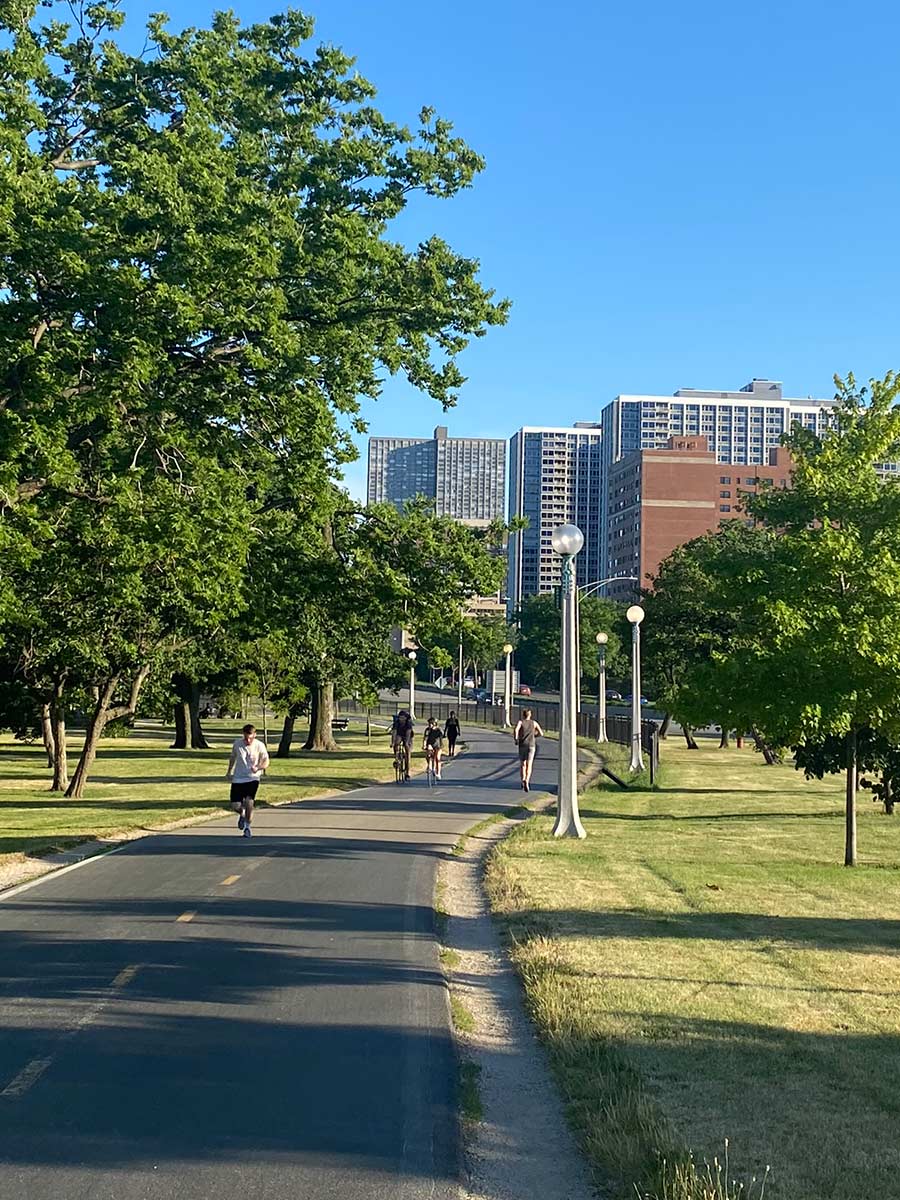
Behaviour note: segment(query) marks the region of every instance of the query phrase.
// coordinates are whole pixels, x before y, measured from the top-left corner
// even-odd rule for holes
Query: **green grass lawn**
[[[688,1149],[702,1166],[729,1145],[729,1173],[747,1180],[772,1168],[765,1195],[790,1200],[851,1200],[900,1196],[900,820],[884,816],[865,791],[859,798],[859,868],[843,868],[843,781],[807,782],[789,766],[766,768],[752,750],[719,751],[711,740],[694,753],[673,742],[664,744],[661,789],[626,793],[604,784],[581,797],[586,842],[553,841],[549,816],[529,821],[497,850],[487,872],[492,899],[516,940],[512,944],[538,1026],[547,1041],[575,1125],[600,1177],[622,1196],[653,1195],[680,1200],[733,1194],[702,1184],[682,1160]]]
[[[37,854],[93,838],[113,835],[208,813],[217,815],[228,802],[228,784],[224,777],[232,741],[238,736],[241,722],[211,721],[203,723],[211,748],[204,751],[171,751],[172,728],[143,721],[129,737],[104,740],[81,800],[68,800],[49,791],[50,776],[42,746],[19,743],[9,736],[0,737],[0,864],[12,855]],[[329,754],[303,754],[300,750],[306,730],[296,732],[293,756],[286,760],[274,759],[261,786],[258,803],[282,803],[336,790],[345,790],[373,782],[393,779],[392,757],[385,732],[373,729],[371,745],[367,744],[365,733],[353,728],[336,736],[340,750]],[[74,769],[82,740],[74,733],[70,739],[70,769]],[[278,738],[270,730],[269,749],[274,754]]]

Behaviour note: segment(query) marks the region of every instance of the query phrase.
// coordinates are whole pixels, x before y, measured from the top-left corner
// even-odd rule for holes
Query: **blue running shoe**
[[[243,830],[245,826],[245,820],[242,812],[238,819],[237,826],[239,830]]]
[[[249,825],[245,825],[243,832],[244,838],[250,838],[252,835],[251,829]]]

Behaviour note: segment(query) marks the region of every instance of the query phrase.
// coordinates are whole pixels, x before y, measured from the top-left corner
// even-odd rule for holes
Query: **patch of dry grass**
[[[505,919],[535,1019],[548,1043],[574,1123],[597,1170],[623,1194],[695,1200],[718,1196],[713,1161],[730,1139],[730,1173],[748,1184],[772,1166],[766,1196],[788,1200],[840,1200],[899,1195],[900,1153],[894,1134],[900,1109],[900,920],[897,909],[900,821],[882,815],[866,794],[860,795],[860,868],[842,868],[842,781],[807,782],[789,766],[766,768],[750,750],[720,751],[709,743],[696,752],[668,745],[661,789],[628,793],[601,785],[581,797],[586,842],[550,839],[551,817],[536,818],[517,830],[495,853],[486,876],[493,903]]]

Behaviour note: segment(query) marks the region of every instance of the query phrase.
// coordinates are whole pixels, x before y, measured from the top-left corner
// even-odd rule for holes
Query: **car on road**
[[[649,699],[641,695],[639,702],[642,706],[645,705],[649,705],[650,703]],[[632,702],[632,695],[628,695],[623,698],[623,703],[629,706]]]
[[[488,693],[486,689],[482,688],[473,689],[472,697],[476,702],[483,703],[488,699]]]
[[[526,697],[531,697],[532,693],[532,690],[529,685],[525,684],[520,684],[518,691],[518,695],[519,694]]]
[[[608,689],[605,695],[607,702],[622,702],[622,695],[617,691],[612,689]]]

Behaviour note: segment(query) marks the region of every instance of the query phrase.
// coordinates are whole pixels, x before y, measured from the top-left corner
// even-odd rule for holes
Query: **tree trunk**
[[[667,739],[672,718],[670,713],[665,713],[660,727],[659,734],[659,739]]]
[[[95,689],[96,700],[94,710],[88,723],[83,749],[75,772],[65,792],[66,797],[80,799],[90,770],[96,756],[98,744],[107,724],[111,721],[134,715],[142,686],[151,668],[146,663],[132,678],[128,703],[112,707],[112,701],[121,676],[117,674],[105,680],[103,686]]]
[[[62,701],[62,697],[65,680],[63,676],[55,682],[50,706],[52,731],[54,744],[52,791],[65,791],[69,784],[67,761],[67,745],[65,715],[65,708]]]
[[[187,732],[189,721],[189,707],[180,697],[175,702],[174,713],[175,733],[173,742],[170,747],[174,749],[187,749]]]
[[[770,766],[777,765],[777,758],[769,745],[756,728],[752,728],[751,732],[755,742],[757,750],[762,753],[766,764]]]
[[[295,723],[301,712],[302,705],[297,703],[290,706],[285,716],[281,737],[275,757],[280,758],[286,758],[290,756],[293,735]]]
[[[886,771],[882,775],[882,785],[883,791],[882,796],[885,815],[894,815],[895,800],[892,785],[891,777]]]
[[[682,728],[688,750],[698,750],[699,748],[698,744],[693,736],[692,729],[689,725],[682,723]]]
[[[195,748],[206,749],[210,747],[202,729],[199,712],[201,689],[200,684],[185,674],[180,672],[173,675],[173,686],[176,692],[175,717],[175,737],[171,747],[177,749]]]
[[[42,738],[48,761],[47,766],[52,769],[55,756],[54,736],[52,724],[51,703],[43,703],[41,709],[41,718]]]
[[[210,748],[201,725],[200,712],[200,705],[201,687],[199,682],[192,681],[190,685],[188,712],[190,735],[190,747],[197,749],[206,749]]]
[[[846,735],[846,785],[845,808],[845,866],[855,866],[857,862],[856,794],[858,789],[857,732],[853,727]]]
[[[729,731],[725,726],[721,726],[721,733],[719,749],[728,749],[730,745]]]
[[[312,701],[309,736],[303,749],[317,751],[336,751],[337,747],[332,731],[332,722],[334,714],[334,684],[330,682],[316,684],[312,691]]]

